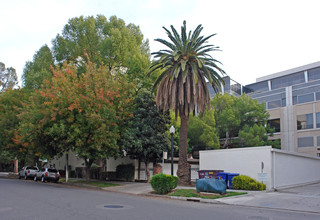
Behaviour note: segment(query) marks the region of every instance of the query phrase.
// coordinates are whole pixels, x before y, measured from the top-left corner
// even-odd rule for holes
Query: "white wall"
[[[320,158],[314,157],[308,155],[273,149],[269,146],[264,147],[256,147],[220,150],[200,151],[200,170],[223,170],[226,172],[235,173],[239,173],[242,175],[246,175],[258,180],[258,173],[261,173],[261,162],[265,163],[263,173],[267,173],[267,181],[263,181],[267,186],[267,190],[273,189],[286,188],[294,186],[317,182],[320,182]]]
[[[272,187],[276,189],[278,188],[282,188],[320,181],[320,158],[310,156],[298,153],[288,152],[283,151],[274,149],[272,149],[273,177]]]
[[[270,188],[271,186],[270,182],[271,174],[271,149],[270,145],[265,147],[253,147],[245,148],[229,149],[219,150],[199,151],[200,158],[199,167],[200,170],[223,170],[230,173],[238,173],[249,176],[255,179],[258,179],[258,173],[261,173],[261,162],[265,163],[263,172],[267,173],[268,177],[267,181],[263,182]]]

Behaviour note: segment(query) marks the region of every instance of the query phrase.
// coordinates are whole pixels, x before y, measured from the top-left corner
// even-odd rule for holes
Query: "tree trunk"
[[[180,130],[180,136],[179,155],[179,159],[177,175],[179,178],[179,184],[182,185],[190,185],[191,183],[190,165],[187,161],[187,149],[188,123],[189,117],[185,116],[180,110],[181,125]]]
[[[228,149],[229,141],[229,134],[230,133],[226,132],[226,136],[225,141],[223,147],[224,149]]]
[[[149,161],[145,161],[145,171],[147,179],[147,182],[151,181],[150,180],[150,174],[148,164],[149,166]]]
[[[66,169],[65,174],[65,181],[68,182],[69,177],[68,173],[69,175],[68,169],[68,165],[69,167],[68,162],[68,157],[69,159],[68,154],[68,153],[67,151],[65,155],[66,158],[66,162],[65,171]]]
[[[86,173],[86,182],[90,182],[91,176],[91,165],[93,164],[93,160],[89,159],[89,161],[87,161],[86,157],[85,159]]]

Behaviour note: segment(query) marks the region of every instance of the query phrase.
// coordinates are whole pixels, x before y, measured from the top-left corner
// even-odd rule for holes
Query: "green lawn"
[[[86,182],[85,180],[81,180],[69,179],[68,182],[71,183],[79,183],[93,185],[99,187],[109,187],[118,186],[121,184],[107,183],[109,182],[99,181],[94,181]],[[65,179],[61,179],[58,181],[62,182],[65,182]]]
[[[228,192],[224,195],[209,193],[197,193],[195,189],[178,189],[168,195],[171,196],[188,197],[193,197],[205,199],[215,199],[219,198],[235,196],[247,194],[246,192]]]

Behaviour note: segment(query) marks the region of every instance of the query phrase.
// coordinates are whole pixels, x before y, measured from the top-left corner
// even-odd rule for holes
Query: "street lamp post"
[[[175,133],[175,129],[174,126],[171,126],[170,130],[171,138],[171,174],[173,177],[173,158],[174,154],[173,149],[173,134]]]

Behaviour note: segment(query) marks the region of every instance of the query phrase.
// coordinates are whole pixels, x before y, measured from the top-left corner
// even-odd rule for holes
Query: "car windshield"
[[[57,170],[55,169],[48,169],[48,173],[49,172],[57,173]]]
[[[36,167],[31,167],[28,169],[33,170],[38,170],[38,168]]]

